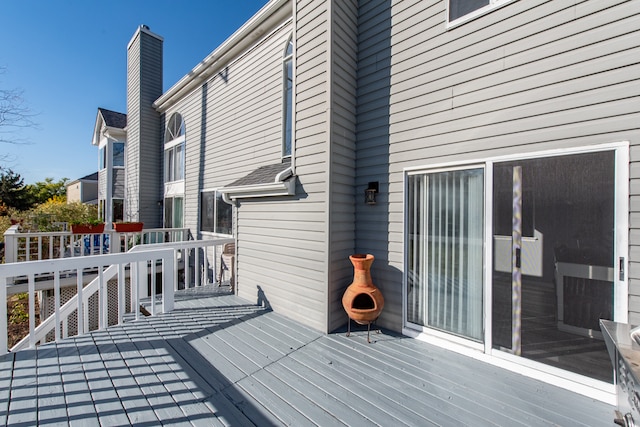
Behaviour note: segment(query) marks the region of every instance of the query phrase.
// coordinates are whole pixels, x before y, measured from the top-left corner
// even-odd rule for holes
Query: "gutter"
[[[231,36],[172,87],[163,94],[153,103],[153,107],[160,113],[164,112],[184,96],[199,86],[213,75],[224,68],[232,59],[251,46],[265,33],[280,23],[291,17],[292,11],[292,0],[271,0],[248,21],[235,32]]]
[[[295,179],[289,179],[294,177],[291,166],[276,175],[273,183],[268,183],[249,185],[230,187],[225,187],[218,190],[222,195],[222,199],[227,203],[233,205],[237,199],[246,198],[253,198],[295,195]]]

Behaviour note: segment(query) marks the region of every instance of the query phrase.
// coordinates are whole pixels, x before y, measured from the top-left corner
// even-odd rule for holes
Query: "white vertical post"
[[[28,291],[29,313],[29,348],[35,348],[36,344],[34,330],[35,332],[35,277],[33,273],[28,275]]]
[[[125,273],[124,264],[120,263],[122,264],[118,264],[117,286],[118,290],[118,324],[122,324],[124,316],[125,308]]]
[[[190,264],[190,251],[187,247],[183,250],[184,252],[184,258],[183,256],[184,265],[185,288],[186,290],[189,286],[190,288],[191,280],[191,274],[189,266]]]
[[[83,291],[82,274],[82,270],[80,267],[77,271],[77,334],[80,335],[84,334],[84,316]]]
[[[139,297],[138,293],[139,287],[138,283],[139,281],[138,268],[138,264],[139,263],[135,262],[130,265],[130,280],[131,302],[131,308],[136,320],[138,320],[140,315],[139,304]]]
[[[54,277],[54,308],[55,330],[55,340],[58,341],[61,339],[60,326],[60,272],[55,270]]]
[[[173,257],[168,257],[162,261],[162,287],[163,291],[162,304],[162,312],[165,313],[171,312],[174,308],[174,293],[173,289],[177,286],[172,283],[172,278],[176,279],[174,274],[166,274],[175,271],[176,261],[175,256]]]
[[[5,276],[0,283],[0,355],[6,354],[8,351],[8,333],[7,310],[7,279]]]
[[[108,327],[108,290],[107,281],[104,280],[104,266],[100,264],[98,272],[99,303],[99,329],[103,329]]]
[[[151,293],[150,297],[151,305],[151,315],[154,316],[156,315],[156,260],[148,261],[144,261],[146,266],[150,261],[151,268],[151,272],[150,274],[151,278],[150,283]]]
[[[195,276],[194,281],[194,287],[198,287],[202,286],[201,280],[200,259],[200,251],[197,247],[193,249],[195,254],[194,259],[195,257],[194,264],[194,272]]]
[[[148,269],[147,263],[140,261],[137,266],[138,282],[138,295],[139,299],[145,298],[149,296],[148,287],[147,285],[148,283],[147,279]]]
[[[14,225],[7,230],[4,235],[5,239],[5,263],[12,263],[17,261],[17,225]]]
[[[209,281],[209,269],[208,254],[208,250],[209,246],[204,246],[203,248],[204,258],[203,262],[204,266],[203,270],[204,272],[204,285],[208,285],[212,282]]]

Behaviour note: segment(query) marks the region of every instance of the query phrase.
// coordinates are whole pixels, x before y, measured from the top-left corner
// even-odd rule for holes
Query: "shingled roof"
[[[262,184],[274,183],[277,175],[291,166],[290,162],[283,162],[275,164],[260,167],[247,175],[226,186],[227,187],[235,187]]]
[[[102,108],[98,108],[99,111],[103,118],[105,125],[108,127],[123,129],[127,126],[127,115],[122,113],[117,112]]]

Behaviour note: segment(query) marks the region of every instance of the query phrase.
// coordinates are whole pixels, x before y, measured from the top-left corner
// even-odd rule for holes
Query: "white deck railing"
[[[5,263],[30,261],[46,259],[69,258],[114,253],[125,252],[137,244],[149,244],[167,242],[185,241],[189,239],[189,228],[170,228],[144,229],[140,232],[132,233],[122,233],[111,231],[95,234],[74,234],[69,231],[51,232],[21,232],[18,225],[13,225],[4,233],[5,245]]]
[[[0,304],[0,354],[7,353],[7,295],[15,293],[15,289],[25,290],[24,284],[12,284],[26,281],[29,304],[29,334],[10,350],[14,351],[33,346],[45,340],[48,334],[55,332],[55,339],[59,340],[68,336],[69,318],[72,314],[77,313],[77,334],[82,334],[89,331],[89,319],[88,304],[90,296],[98,293],[98,329],[108,327],[109,301],[106,288],[109,280],[117,277],[117,322],[122,323],[126,311],[125,302],[125,278],[130,278],[130,310],[137,320],[140,314],[139,306],[142,298],[151,297],[150,311],[152,316],[157,314],[156,301],[156,273],[161,272],[162,288],[162,313],[173,310],[173,295],[179,285],[178,278],[179,271],[184,271],[184,287],[201,286],[215,281],[218,260],[224,244],[235,241],[228,239],[196,240],[142,245],[136,246],[126,253],[107,254],[22,262],[0,265],[0,301],[6,301]],[[54,290],[54,313],[35,327],[35,297],[37,280],[53,284],[47,288]],[[67,278],[75,275],[77,294],[62,306],[60,302],[61,276]],[[43,286],[39,284],[38,289],[42,290]]]

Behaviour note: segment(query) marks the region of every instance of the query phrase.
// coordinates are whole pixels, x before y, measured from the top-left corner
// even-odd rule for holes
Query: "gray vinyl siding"
[[[380,202],[372,211],[358,205],[358,249],[378,254],[385,260],[374,264],[374,281],[380,280],[387,303],[381,323],[398,330],[402,324],[401,281],[388,288],[389,279],[400,279],[403,266],[403,168],[448,162],[467,161],[499,155],[626,141],[631,143],[630,188],[630,323],[640,323],[640,238],[637,221],[640,171],[638,166],[640,71],[640,3],[614,0],[565,2],[531,1],[513,2],[455,28],[446,29],[445,1],[400,2],[391,7],[389,1],[379,0],[361,6],[360,17],[357,184],[360,188],[375,177],[388,177],[388,182],[381,186]],[[393,28],[386,31],[380,21],[393,20]]]
[[[389,183],[390,143],[389,126],[391,78],[391,1],[372,1],[361,5],[359,12],[358,30],[359,34],[358,69],[356,190],[363,195],[368,182],[379,182],[378,204],[371,206],[356,202],[356,251],[360,253],[372,253],[375,258],[371,270],[372,280],[381,291],[385,299],[385,307],[379,320],[379,324],[398,330],[401,326],[402,303],[401,298],[402,262],[390,265],[390,225]]]
[[[113,169],[113,184],[112,197],[118,199],[123,199],[125,194],[124,188],[125,184],[125,169]]]
[[[139,31],[128,49],[127,92],[127,156],[126,160],[127,176],[127,195],[125,209],[125,219],[144,221],[146,229],[162,226],[162,213],[158,206],[158,201],[162,199],[161,186],[161,125],[159,113],[152,107],[152,103],[162,94],[162,41],[144,31]]]
[[[357,197],[355,186],[356,76],[358,6],[356,1],[333,0],[332,6],[331,45],[331,122],[329,187],[327,194],[330,203],[328,223],[330,227],[328,293],[328,330],[331,331],[343,325],[347,318],[341,302],[344,291],[353,278],[353,268],[348,258],[355,250],[355,204],[363,202],[363,197]]]
[[[108,179],[107,169],[103,169],[98,172],[98,198],[102,200],[106,199],[107,195],[107,191]]]
[[[273,309],[318,330],[326,330],[327,246],[326,164],[327,160],[327,111],[326,72],[321,71],[326,64],[327,40],[310,36],[296,43],[297,79],[304,83],[297,86],[296,173],[296,196],[241,199],[234,208],[236,224],[237,291],[240,296],[255,301],[259,291]],[[269,32],[250,49],[233,60],[205,84],[176,103],[165,113],[167,118],[175,111],[183,115],[186,127],[185,168],[185,226],[199,231],[199,200],[201,189],[221,188],[262,166],[281,162],[283,83],[283,52],[294,25],[290,21]],[[307,24],[326,33],[326,10],[324,4],[319,5],[315,17]],[[301,65],[300,55],[320,66]],[[318,29],[318,16],[323,21]]]

